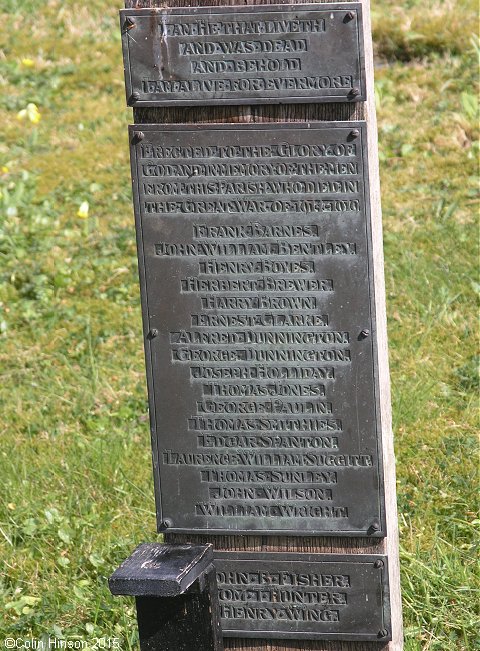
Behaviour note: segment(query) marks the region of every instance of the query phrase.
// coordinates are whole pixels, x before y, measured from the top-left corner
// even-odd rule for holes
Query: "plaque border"
[[[385,494],[385,474],[383,454],[383,429],[380,404],[379,361],[375,301],[375,268],[373,258],[373,250],[368,157],[367,123],[364,119],[356,121],[311,121],[307,123],[283,122],[259,123],[161,124],[129,124],[130,161],[138,261],[147,383],[157,524],[158,533],[217,535],[246,535],[312,537],[348,537],[383,538],[387,537]],[[139,181],[137,177],[137,132],[185,132],[197,133],[201,131],[258,131],[299,130],[314,131],[322,128],[333,129],[356,129],[360,130],[363,171],[363,177],[368,276],[371,280],[368,284],[368,295],[370,306],[370,319],[372,330],[370,341],[372,346],[374,407],[376,420],[376,433],[378,484],[379,529],[374,531],[369,529],[337,531],[284,529],[262,529],[187,527],[178,527],[168,522],[169,514],[163,512],[160,470],[161,464],[158,443],[158,423],[154,395],[155,382],[152,359],[146,274]]]
[[[373,565],[377,561],[382,561],[383,565],[377,570],[380,572],[381,606],[382,623],[378,629],[387,629],[388,635],[380,638],[377,631],[371,634],[337,633],[327,633],[272,631],[249,631],[234,629],[222,629],[223,637],[254,639],[296,639],[352,641],[377,642],[385,643],[392,640],[392,630],[388,559],[387,555],[357,554],[313,554],[298,552],[249,552],[227,551],[214,551],[214,566],[216,560],[249,561],[286,562],[296,562],[304,564],[313,563],[341,563]]]
[[[258,105],[310,103],[353,103],[366,101],[366,84],[364,34],[363,25],[363,11],[361,2],[339,3],[332,2],[324,3],[314,4],[310,3],[290,5],[267,4],[263,5],[232,6],[176,7],[167,7],[160,9],[145,8],[120,10],[120,24],[125,78],[126,106],[136,107],[173,107],[235,105]],[[128,33],[124,26],[126,17],[155,16],[159,14],[182,16],[226,14],[247,14],[262,10],[266,12],[276,13],[285,12],[287,7],[292,11],[296,9],[303,11],[356,11],[359,82],[360,94],[349,98],[345,95],[330,96],[314,95],[306,97],[295,97],[283,96],[279,97],[225,98],[144,100],[146,99],[131,100],[133,92]]]

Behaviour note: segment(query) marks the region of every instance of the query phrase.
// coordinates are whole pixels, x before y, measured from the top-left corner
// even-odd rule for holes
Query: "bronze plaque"
[[[221,104],[240,104],[310,102],[345,102],[366,100],[361,3],[332,3],[326,4],[176,8],[152,9],[128,9],[120,11],[127,98],[128,105],[136,106],[179,106]]]
[[[387,557],[374,555],[335,555],[291,553],[231,552],[214,552],[223,635],[227,637],[289,639],[306,639],[386,642],[391,640],[391,631]]]
[[[348,535],[385,536],[378,394],[376,335],[373,307],[373,276],[365,126],[364,122],[303,124],[170,126],[144,125],[130,128],[132,165],[159,526],[177,532]]]

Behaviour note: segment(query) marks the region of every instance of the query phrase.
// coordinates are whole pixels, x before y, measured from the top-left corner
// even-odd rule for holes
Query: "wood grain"
[[[401,651],[403,647],[398,551],[398,532],[395,481],[395,470],[391,416],[383,264],[382,222],[380,198],[377,134],[373,81],[373,58],[369,0],[362,0],[367,90],[367,103],[290,104],[255,106],[239,106],[134,108],[134,123],[178,124],[205,123],[250,123],[366,120],[368,126],[369,168],[374,270],[376,328],[378,335],[380,400],[381,419],[383,431],[382,439],[388,538],[382,539],[327,537],[248,536],[220,535],[215,536],[166,534],[165,542],[212,543],[217,550],[306,552],[315,553],[388,554],[393,628],[393,640],[389,643],[380,643],[301,641],[245,640],[235,638],[225,639],[225,648],[243,651]],[[194,7],[239,5],[302,4],[296,0],[287,2],[280,0],[248,0],[243,3],[226,0],[127,0],[124,5],[128,8]]]

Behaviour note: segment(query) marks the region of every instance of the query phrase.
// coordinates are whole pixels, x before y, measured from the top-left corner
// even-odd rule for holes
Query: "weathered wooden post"
[[[216,578],[211,545],[164,545],[154,544],[141,544],[108,580],[112,594],[135,596],[141,651],[190,651],[197,648],[206,651],[223,651],[217,593]]]
[[[224,647],[245,651],[402,650],[394,459],[391,426],[380,203],[369,2],[271,4],[257,1],[242,6],[182,0],[132,0],[121,13],[128,104],[133,106],[135,124],[130,129],[133,188],[140,273],[158,524],[168,545],[212,544]]]

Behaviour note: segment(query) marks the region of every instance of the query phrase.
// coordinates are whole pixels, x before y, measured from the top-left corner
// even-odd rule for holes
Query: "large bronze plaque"
[[[121,20],[127,99],[129,105],[140,106],[279,103],[326,101],[343,102],[365,100],[365,84],[361,3],[327,4],[178,8],[121,10]]]
[[[171,126],[145,125],[130,130],[136,217],[159,525],[162,531],[247,532],[373,536],[385,536],[377,381],[376,329],[373,314],[373,276],[365,126],[364,122],[308,124]]]
[[[387,560],[386,556],[354,555],[314,555],[293,553],[227,552],[215,552],[215,563],[222,622],[222,632],[225,637],[307,639],[386,642],[391,640],[391,631]]]

